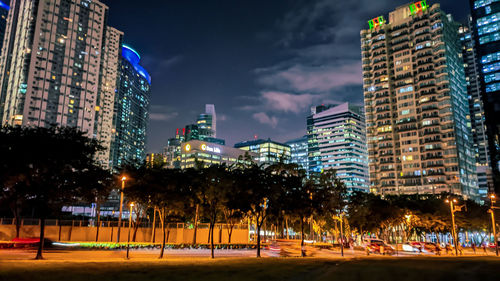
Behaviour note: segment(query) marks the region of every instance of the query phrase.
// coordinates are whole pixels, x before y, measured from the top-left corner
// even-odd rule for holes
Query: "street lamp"
[[[492,226],[493,236],[495,245],[496,255],[497,257],[499,254],[498,243],[496,233],[496,226],[494,213],[494,209],[495,209],[499,208],[494,206],[494,205],[496,202],[496,198],[495,194],[491,194],[490,197],[490,206],[489,213],[491,214]]]
[[[129,218],[128,235],[127,247],[126,258],[129,259],[129,251],[130,239],[131,231],[132,213],[132,209],[134,205],[133,201],[131,204],[130,202]]]
[[[333,218],[340,221],[340,242],[341,254],[342,258],[344,256],[343,241],[343,219],[344,213],[341,213],[340,216],[334,216]]]
[[[458,251],[457,246],[458,248],[458,243],[457,239],[458,239],[456,231],[455,221],[455,217],[454,213],[458,211],[461,211],[462,206],[454,206],[454,203],[457,203],[457,200],[455,199],[450,200],[446,199],[445,202],[450,204],[450,211],[452,219],[452,234],[454,242],[456,256],[458,256]]]
[[[119,211],[118,226],[117,239],[117,243],[121,242],[120,241],[120,234],[122,219],[123,203],[124,191],[125,185],[125,181],[127,180],[126,176],[122,176],[121,180],[122,184],[121,187],[120,200]]]

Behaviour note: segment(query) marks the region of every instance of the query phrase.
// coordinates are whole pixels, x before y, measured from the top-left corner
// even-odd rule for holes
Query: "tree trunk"
[[[258,216],[257,218],[256,222],[257,230],[256,228],[257,242],[257,258],[260,258],[261,257],[260,252],[260,242],[261,244],[260,235],[260,229],[261,225],[258,220]]]
[[[97,222],[96,235],[95,241],[98,242],[100,226],[101,222],[100,221],[100,203],[99,201],[97,202],[96,203]]]
[[[20,229],[21,225],[20,223],[20,219],[19,215],[16,215],[15,219],[16,229],[16,237],[14,238],[19,238],[20,234]]]
[[[214,210],[213,212],[210,224],[210,231],[209,229],[211,240],[210,238],[211,250],[211,258],[214,259],[214,232],[215,224],[216,214]]]
[[[222,242],[222,225],[219,225],[219,244],[223,243]]]
[[[303,250],[304,244],[304,220],[301,216],[300,222],[301,220],[301,255],[302,257],[306,256],[303,254],[305,254]]]
[[[289,239],[289,235],[288,224],[288,218],[285,218],[286,228],[286,235],[287,241]]]
[[[154,214],[152,228],[153,226],[152,230],[151,243],[155,243],[156,227],[156,206],[154,209]]]
[[[210,230],[211,226],[209,222],[209,229],[207,239],[207,244],[210,244],[210,240],[212,233],[211,232],[211,228]]]
[[[44,245],[44,239],[45,223],[45,219],[43,216],[40,220],[40,239],[38,247],[37,254],[35,259],[43,259],[43,254],[42,256]]]
[[[198,216],[199,208],[199,204],[197,204],[196,207],[195,218],[194,225],[193,242],[192,244],[195,245],[196,243],[198,222]]]
[[[162,227],[162,231],[163,237],[161,249],[159,259],[163,258],[165,245],[165,235],[166,217],[166,212],[164,207],[163,209],[163,214],[160,214],[162,219],[161,218]]]
[[[228,236],[228,244],[232,243],[231,242],[231,238],[234,226],[235,225],[231,225],[229,230],[227,231],[229,231]]]
[[[136,242],[136,240],[137,232],[141,222],[141,220],[137,217],[135,222],[134,223],[134,230],[133,237],[132,241],[135,242]]]

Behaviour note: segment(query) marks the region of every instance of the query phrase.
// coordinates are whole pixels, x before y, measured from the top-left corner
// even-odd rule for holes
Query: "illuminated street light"
[[[131,204],[130,202],[129,218],[128,235],[127,247],[126,258],[129,259],[129,248],[130,242],[131,228],[132,216],[132,212],[134,204],[133,201]]]
[[[452,219],[452,234],[454,242],[456,256],[458,256],[458,251],[457,246],[458,248],[458,243],[457,239],[458,237],[456,231],[455,221],[455,217],[454,213],[458,211],[461,211],[462,206],[454,206],[454,203],[458,203],[456,199],[450,200],[446,199],[445,202],[450,204],[450,211]]]
[[[118,226],[117,239],[117,243],[121,242],[120,241],[120,235],[122,219],[123,204],[124,190],[125,186],[125,182],[127,179],[127,177],[126,176],[122,176],[121,180],[122,184],[121,187],[120,200],[119,211]]]
[[[343,212],[339,215],[341,216],[335,216],[332,218],[340,221],[340,242],[341,254],[342,258],[344,256],[343,245],[343,218],[344,214]]]
[[[496,226],[494,213],[494,209],[499,208],[494,206],[494,205],[496,202],[496,198],[495,194],[491,194],[490,197],[490,208],[488,212],[491,214],[492,226],[493,236],[495,245],[496,255],[497,256],[499,255],[498,242],[498,240],[496,234]]]

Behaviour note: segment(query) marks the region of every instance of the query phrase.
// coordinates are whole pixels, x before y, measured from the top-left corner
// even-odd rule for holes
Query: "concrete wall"
[[[45,237],[54,241],[95,241],[97,228],[92,226],[52,226],[45,226]],[[166,237],[168,235],[168,239],[167,243],[175,243],[179,244],[183,243],[190,244],[193,240],[194,229],[190,229],[173,227],[166,228]],[[118,229],[115,225],[115,227],[99,227],[99,242],[116,242]],[[20,230],[20,238],[39,237],[40,226],[36,225],[23,225]],[[15,236],[16,230],[15,225],[0,225],[0,241],[7,241],[12,240]],[[234,229],[231,238],[231,243],[248,243],[248,229]],[[136,242],[152,242],[152,228],[141,227],[137,229],[136,238]],[[214,243],[228,243],[228,234],[227,229],[222,226],[217,226],[214,230]],[[197,243],[208,243],[208,228],[199,228],[197,232]],[[128,237],[128,227],[122,227],[120,233],[120,242],[126,242]],[[163,238],[161,228],[157,228],[154,242],[161,243]],[[131,231],[131,242],[133,237],[133,228]]]

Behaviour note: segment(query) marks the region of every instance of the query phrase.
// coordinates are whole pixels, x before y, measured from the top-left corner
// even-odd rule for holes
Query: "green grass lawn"
[[[158,261],[101,261],[97,262],[75,261],[18,261],[0,262],[0,280],[16,281],[31,280],[71,281],[126,280],[134,281],[147,280],[236,280],[240,281],[251,280],[267,281],[274,280],[332,280],[336,281],[349,280],[417,280],[421,281],[434,280],[454,281],[459,280],[500,280],[500,259],[492,257],[456,258],[441,258],[430,257],[426,258],[406,258],[402,259],[388,258],[351,259],[347,260],[307,258],[265,259],[247,258],[231,258],[210,260],[203,258],[169,259]]]

